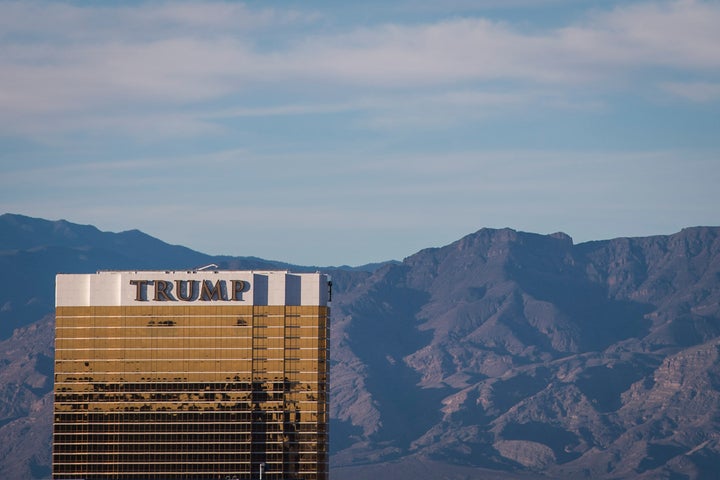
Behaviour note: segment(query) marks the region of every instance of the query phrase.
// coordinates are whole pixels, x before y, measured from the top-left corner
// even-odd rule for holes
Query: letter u
[[[197,296],[197,290],[196,285],[198,283],[194,280],[184,281],[180,280],[176,280],[176,294],[179,300],[186,301],[190,301],[194,300]],[[190,286],[189,288],[185,287],[188,282]]]

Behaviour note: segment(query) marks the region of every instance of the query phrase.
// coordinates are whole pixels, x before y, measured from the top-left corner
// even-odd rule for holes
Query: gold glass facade
[[[128,479],[209,479],[326,480],[328,476],[328,306],[219,305],[215,303],[206,305],[58,306],[56,310],[56,337],[53,478],[57,480]]]

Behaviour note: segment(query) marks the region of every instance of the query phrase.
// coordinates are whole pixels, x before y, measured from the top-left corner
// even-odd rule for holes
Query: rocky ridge
[[[331,361],[331,476],[351,480],[371,477],[378,479],[490,478],[713,479],[720,466],[718,435],[720,414],[720,227],[694,227],[673,235],[590,242],[576,245],[565,234],[541,235],[505,230],[482,229],[447,246],[423,250],[403,260],[363,269],[324,269],[333,275]],[[53,315],[37,316],[38,305],[47,305],[52,296],[52,282],[37,283],[32,303],[9,296],[0,300],[13,306],[4,312],[14,329],[0,341],[0,435],[7,440],[0,447],[1,478],[45,478],[49,475]],[[56,267],[80,262],[85,271],[110,268],[147,268],[134,250],[113,250],[113,233],[100,242],[86,240],[84,231],[66,223],[75,244],[57,246],[44,229],[48,242],[23,238],[0,251],[0,261],[19,275],[53,278]],[[261,259],[208,257],[194,252],[187,258],[251,269]],[[21,218],[16,224],[46,227],[41,220]],[[172,262],[188,264],[182,251],[173,249]],[[7,235],[1,220],[2,238],[20,238]]]
[[[357,427],[355,444],[334,454],[335,465],[385,461],[412,456],[506,471],[537,472],[557,478],[709,478],[720,464],[717,441],[720,305],[720,243],[717,228],[691,228],[670,236],[614,240],[576,245],[564,234],[544,236],[507,230],[482,230],[445,247],[421,251],[398,265],[388,266],[367,279],[358,298],[340,299],[334,305],[336,370],[357,371],[356,379],[334,384],[337,412],[364,411],[368,414],[340,418]]]

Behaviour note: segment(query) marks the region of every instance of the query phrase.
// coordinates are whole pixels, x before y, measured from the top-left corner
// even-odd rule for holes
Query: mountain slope
[[[0,442],[0,478],[14,479],[49,478],[51,445],[54,324],[54,285],[56,273],[90,273],[101,270],[185,269],[213,263],[221,268],[266,270],[287,269],[298,271],[314,270],[318,267],[305,267],[251,257],[210,256],[179,246],[170,245],[138,231],[116,233],[102,232],[94,227],[74,224],[63,220],[51,221],[10,214],[0,215],[0,268],[5,274],[0,277],[0,436],[4,441]],[[341,294],[369,275],[374,266],[356,268],[326,269],[337,281],[336,292]]]
[[[333,276],[331,375],[331,457],[333,477],[389,479],[484,478],[715,479],[720,459],[720,227],[694,227],[673,235],[590,242],[576,245],[564,234],[543,235],[486,228],[444,247],[423,250],[403,260],[365,269],[322,269]],[[65,223],[2,215],[0,260],[14,275],[5,277],[0,345],[0,436],[14,440],[0,446],[0,478],[45,478],[49,471],[53,318],[51,314],[55,271],[94,271],[100,269],[180,268],[208,263],[235,268],[287,268],[284,264],[253,258],[212,257],[164,243],[141,234],[113,234]]]
[[[334,304],[336,369],[358,371],[357,379],[335,386],[343,403],[333,406],[337,412],[366,412],[340,417],[356,429],[357,442],[334,455],[335,466],[396,459],[410,455],[494,469],[540,471],[565,478],[634,478],[638,475],[686,475],[690,478],[703,478],[719,466],[717,440],[718,423],[716,343],[720,332],[720,243],[717,228],[691,228],[670,236],[615,240],[576,245],[565,235],[542,236],[506,230],[482,230],[445,247],[420,251],[397,266],[387,266],[368,279],[357,298],[341,298]],[[351,385],[357,386],[354,395],[347,392]]]
[[[56,273],[91,273],[98,270],[171,269],[188,269],[214,263],[223,268],[250,269],[286,269],[294,266],[250,257],[211,256],[180,246],[168,244],[136,230],[117,233],[103,232],[92,226],[74,224],[63,220],[51,221],[10,214],[0,215],[0,270],[8,273],[0,277],[0,339],[8,338],[15,329],[41,317],[54,310],[54,283]]]

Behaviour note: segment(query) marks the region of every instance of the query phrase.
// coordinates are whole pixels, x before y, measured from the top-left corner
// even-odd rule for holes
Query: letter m
[[[224,300],[223,296],[222,281],[218,279],[213,286],[212,282],[209,280],[204,280],[202,283],[202,289],[201,293],[200,300],[206,301],[213,300]]]

